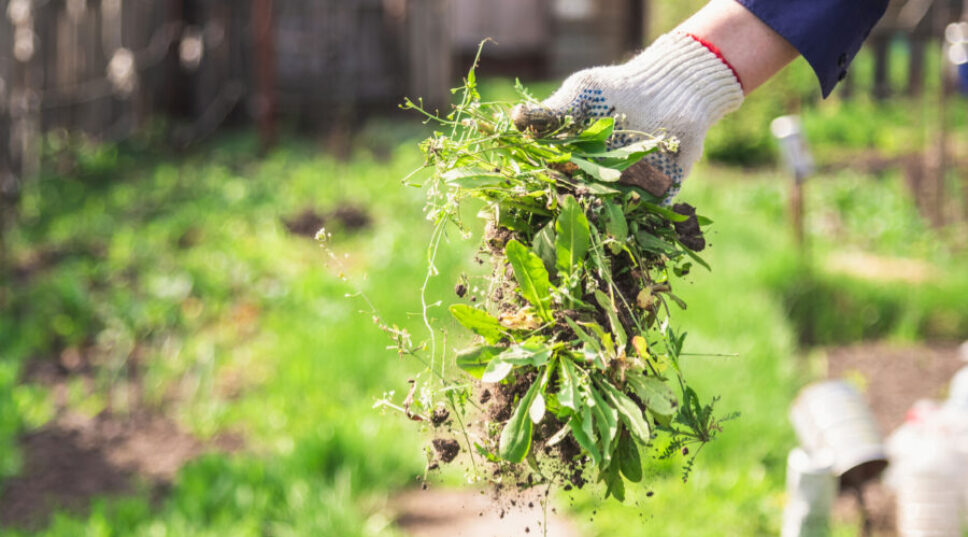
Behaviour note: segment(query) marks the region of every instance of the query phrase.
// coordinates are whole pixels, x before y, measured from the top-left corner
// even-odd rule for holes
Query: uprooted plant
[[[455,424],[456,438],[435,438],[431,466],[454,459],[461,447],[468,452],[476,477],[525,486],[553,482],[581,486],[589,476],[605,483],[607,494],[623,500],[626,480],[637,483],[644,476],[640,450],[655,449],[667,456],[710,441],[719,431],[721,422],[688,384],[679,366],[685,334],[675,330],[671,322],[673,309],[687,307],[673,292],[673,280],[706,263],[696,253],[705,246],[700,227],[711,223],[685,204],[665,208],[661,199],[633,178],[643,157],[655,151],[675,151],[676,140],[617,130],[613,117],[578,123],[569,118],[548,120],[542,128],[515,128],[516,112],[509,103],[482,101],[472,68],[459,92],[461,101],[443,117],[408,99],[403,108],[417,110],[441,129],[419,145],[426,157],[427,218],[434,223],[428,279],[436,273],[432,263],[445,229],[451,225],[470,235],[460,213],[464,201],[478,199],[485,228],[480,255],[489,258],[492,267],[480,299],[461,282],[455,291],[464,300],[448,308],[453,317],[476,336],[467,348],[449,357],[439,351],[425,298],[423,318],[431,334],[428,344],[413,344],[408,333],[384,325],[401,353],[418,357],[428,366],[400,405],[388,398],[379,404],[403,410],[413,420]],[[634,136],[638,141],[616,149],[609,144],[618,135]],[[693,449],[685,464],[685,478],[699,449]],[[453,362],[464,372],[449,373],[445,366]],[[519,83],[522,100],[535,101]]]

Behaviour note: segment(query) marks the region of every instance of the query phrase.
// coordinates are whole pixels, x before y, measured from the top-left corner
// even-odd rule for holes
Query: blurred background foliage
[[[401,535],[393,522],[392,497],[415,484],[425,465],[423,436],[397,415],[384,415],[371,407],[386,391],[405,392],[414,364],[395,356],[357,291],[364,290],[383,319],[420,335],[418,284],[424,280],[429,227],[421,212],[423,193],[399,182],[421,163],[415,143],[428,134],[418,118],[382,110],[310,137],[291,116],[280,116],[276,144],[267,145],[265,133],[242,120],[187,146],[171,139],[183,119],[155,115],[128,135],[114,141],[56,128],[39,137],[38,168],[22,181],[14,218],[7,212],[0,296],[0,534],[15,536]],[[939,104],[941,53],[935,42],[926,58],[924,96],[873,98],[874,54],[865,49],[851,68],[853,95],[819,101],[817,82],[803,60],[794,63],[710,132],[704,158],[680,196],[715,222],[709,237],[712,272],[695,271],[680,295],[690,306],[678,319],[688,334],[686,371],[704,393],[722,395],[721,408],[742,413],[702,455],[688,483],[680,482],[681,457],[659,462],[626,504],[600,504],[596,489],[561,495],[584,535],[776,535],[782,508],[785,456],[795,442],[785,413],[798,387],[822,375],[825,347],[874,340],[897,344],[958,342],[968,337],[968,237],[959,198],[968,106],[960,95]],[[773,117],[798,112],[819,170],[806,184],[806,247],[794,241],[787,202],[791,180],[778,166],[778,150],[768,128]],[[941,116],[947,117],[951,150],[949,219],[933,223],[913,193],[905,159],[931,149]],[[139,436],[146,415],[170,423],[189,447],[171,475],[161,478],[143,470],[144,460],[116,452]],[[474,273],[475,242],[452,233],[442,249],[429,297],[447,303],[461,274]],[[654,2],[649,35],[670,29],[703,2]],[[58,455],[98,461],[124,485],[50,460],[54,447]],[[482,84],[488,99],[514,99],[513,78],[492,76]],[[312,237],[321,226],[334,233],[331,259]],[[527,83],[538,97],[547,96],[558,84],[556,79]],[[902,60],[889,73],[896,88],[907,82]],[[901,39],[891,41],[891,56],[903,60],[909,49]],[[142,452],[148,461],[169,455],[159,448]],[[92,482],[81,491],[57,479]],[[841,523],[836,534],[849,536],[854,528]],[[122,431],[116,435],[101,432],[105,423]]]

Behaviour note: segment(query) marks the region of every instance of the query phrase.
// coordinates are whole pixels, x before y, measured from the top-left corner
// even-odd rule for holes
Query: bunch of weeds
[[[684,204],[668,209],[662,199],[627,181],[625,173],[653,151],[676,151],[676,140],[618,129],[612,116],[578,123],[570,118],[552,118],[537,127],[521,128],[511,103],[483,101],[479,94],[473,67],[456,93],[461,100],[446,117],[427,110],[421,103],[407,100],[402,107],[420,112],[440,129],[419,145],[426,158],[427,216],[435,225],[429,252],[428,281],[436,272],[432,264],[446,228],[452,226],[469,235],[461,216],[462,203],[470,199],[482,200],[485,231],[480,254],[490,257],[492,268],[484,300],[465,296],[466,286],[459,284],[456,291],[464,300],[448,308],[455,319],[476,336],[471,346],[449,357],[438,351],[435,332],[427,312],[431,306],[423,299],[424,319],[431,336],[427,344],[415,345],[406,332],[384,325],[401,353],[419,357],[427,367],[400,406],[387,399],[379,404],[403,410],[412,420],[457,423],[460,439],[435,440],[431,466],[454,459],[459,441],[470,454],[477,477],[529,486],[542,482],[582,486],[587,475],[605,483],[606,497],[625,498],[625,480],[638,483],[643,477],[642,451],[652,448],[667,456],[710,441],[721,428],[710,403],[704,405],[684,377],[680,365],[685,334],[672,328],[672,311],[687,307],[673,292],[673,281],[699,265],[710,268],[696,253],[704,247],[700,227],[712,223]],[[616,148],[609,141],[630,138],[638,141]],[[699,449],[693,448],[685,466],[686,476]],[[519,83],[517,87],[523,101],[535,101]],[[449,375],[446,365],[455,363],[462,376]]]

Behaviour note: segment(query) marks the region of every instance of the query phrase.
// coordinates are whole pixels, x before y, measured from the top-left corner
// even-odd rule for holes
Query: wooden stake
[[[275,43],[273,13],[273,0],[252,0],[251,18],[254,35],[255,51],[256,102],[257,118],[263,152],[267,150],[276,142],[276,110],[277,102],[275,88],[276,71],[275,60]]]

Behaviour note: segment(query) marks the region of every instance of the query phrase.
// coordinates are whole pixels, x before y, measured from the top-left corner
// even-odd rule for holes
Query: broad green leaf
[[[602,458],[604,464],[608,464],[611,459],[612,452],[614,447],[612,442],[617,434],[618,426],[618,414],[616,409],[609,405],[605,399],[595,387],[589,387],[589,391],[591,395],[590,406],[593,403],[592,409],[599,432],[599,439],[601,443],[603,455]]]
[[[534,236],[532,249],[541,259],[547,271],[552,274],[555,269],[556,258],[555,247],[555,240],[556,242],[554,221],[550,221]]]
[[[603,389],[612,405],[616,410],[620,418],[638,442],[644,445],[650,443],[650,429],[641,409],[627,396],[606,380],[598,382]]]
[[[485,368],[481,377],[481,381],[485,383],[496,383],[506,378],[513,368],[514,365],[499,358],[495,358],[490,361]]]
[[[503,352],[498,359],[516,366],[530,365],[535,367],[539,367],[546,364],[550,360],[553,350],[543,345],[531,345],[525,344],[513,345]]]
[[[503,331],[499,321],[488,313],[480,309],[464,304],[454,304],[449,309],[452,314],[460,324],[477,334],[481,336],[489,343],[497,343],[503,336]]]
[[[650,233],[644,230],[641,230],[636,233],[636,241],[642,249],[657,253],[670,255],[677,252],[675,246],[656,237]]]
[[[521,463],[530,450],[533,429],[533,425],[529,415],[530,409],[541,387],[542,382],[534,382],[525,395],[518,403],[510,419],[503,429],[499,439],[499,454],[503,459],[515,463]]]
[[[539,316],[548,321],[553,320],[549,308],[551,299],[550,290],[551,286],[548,274],[540,258],[515,239],[511,239],[505,247],[505,254],[512,267],[522,295],[527,300],[538,310]]]
[[[607,201],[604,203],[605,231],[609,238],[613,239],[616,243],[608,243],[613,254],[618,255],[626,241],[628,237],[628,227],[625,215],[622,206],[617,203],[612,203]]]
[[[630,373],[627,377],[628,384],[642,401],[651,413],[663,416],[671,416],[676,413],[677,399],[673,391],[661,380],[653,376],[646,376],[636,373]]]
[[[689,219],[689,217],[675,212],[665,207],[644,201],[640,202],[642,206],[649,210],[649,211],[659,215],[672,222],[683,222]]]
[[[600,290],[595,290],[595,297],[602,309],[606,311],[609,319],[613,334],[615,335],[618,346],[619,352],[626,347],[627,340],[627,336],[625,331],[617,316],[617,308],[613,301],[604,293]]]
[[[545,412],[545,401],[543,395],[539,392],[535,397],[529,409],[529,417],[534,424],[540,423],[544,416]]]
[[[590,234],[588,221],[581,206],[573,196],[569,195],[562,201],[561,210],[555,225],[556,237],[555,247],[556,255],[556,267],[558,271],[567,274],[571,274],[575,272],[583,261],[587,253],[590,243]]]
[[[456,362],[457,366],[474,377],[480,379],[488,364],[499,354],[505,350],[499,347],[485,346],[472,348],[458,353],[456,357]]]
[[[574,365],[569,357],[561,356],[560,359],[559,390],[557,394],[557,399],[560,405],[571,409],[577,412],[580,402],[578,388],[577,373]]]
[[[605,498],[612,496],[619,501],[623,502],[625,498],[625,489],[624,482],[619,472],[619,464],[612,462],[600,475],[600,480],[604,481],[606,485],[606,489]]]
[[[605,184],[596,182],[588,182],[583,185],[588,189],[589,193],[598,197],[604,198],[605,197],[621,195],[623,191]]]
[[[503,184],[508,178],[500,174],[487,171],[475,168],[456,168],[445,173],[440,177],[447,184],[463,188],[473,188],[494,187]]]
[[[610,117],[603,117],[598,119],[591,125],[579,134],[579,139],[586,140],[606,141],[612,134],[614,127],[614,118]]]
[[[626,160],[631,159],[638,160],[643,156],[654,151],[658,146],[659,140],[642,140],[628,145],[601,153],[595,154],[580,154],[580,156]]]
[[[612,168],[606,167],[588,160],[573,156],[570,161],[575,164],[583,171],[593,178],[597,180],[610,183],[617,182],[621,177],[621,171]]]
[[[570,428],[575,439],[579,444],[589,455],[597,466],[601,463],[601,455],[595,440],[593,418],[589,407],[583,405],[582,412],[582,417],[575,413],[569,421]]]
[[[640,482],[643,476],[642,466],[640,454],[638,448],[628,434],[622,434],[619,439],[618,445],[616,451],[616,455],[621,473],[627,479],[633,483]]]

